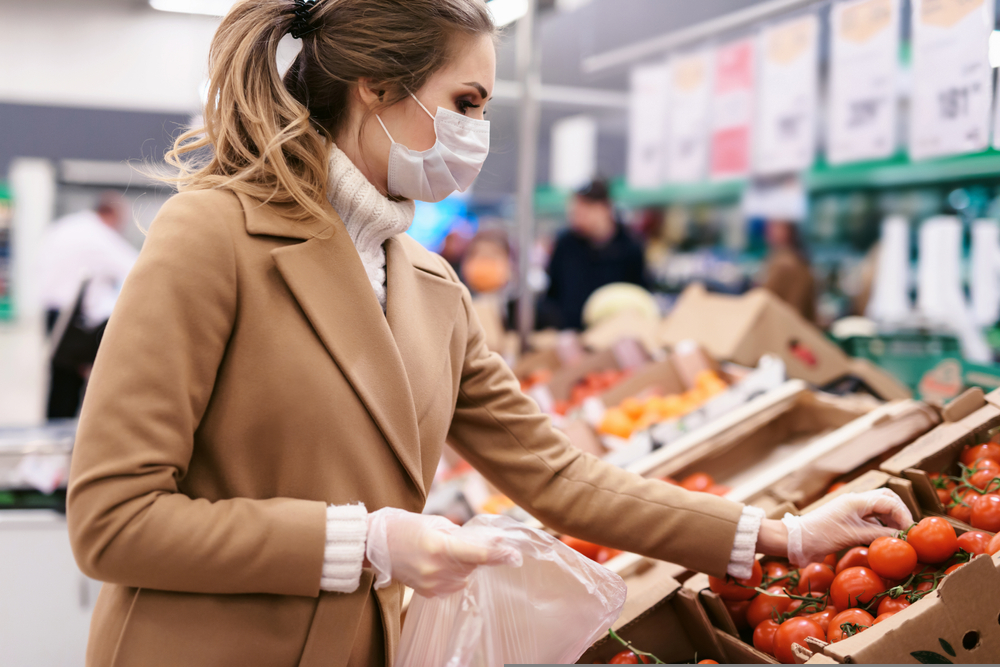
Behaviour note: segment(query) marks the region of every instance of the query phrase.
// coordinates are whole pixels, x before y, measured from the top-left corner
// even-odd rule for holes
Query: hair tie
[[[311,12],[314,7],[317,0],[294,0],[294,8],[293,13],[295,17],[291,25],[290,32],[291,36],[296,39],[300,39],[316,30],[317,26],[311,25]]]

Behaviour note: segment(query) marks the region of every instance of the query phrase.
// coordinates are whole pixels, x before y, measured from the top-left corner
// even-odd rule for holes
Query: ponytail
[[[164,159],[179,172],[169,179],[179,190],[227,188],[266,202],[285,204],[289,216],[300,221],[323,216],[328,172],[328,158],[333,139],[346,121],[350,88],[360,77],[378,81],[388,91],[381,105],[387,107],[404,98],[407,90],[418,90],[430,75],[448,61],[449,53],[441,44],[450,44],[452,35],[496,34],[484,0],[316,0],[308,12],[309,32],[302,32],[302,5],[289,0],[241,0],[225,16],[211,44],[209,64],[210,76],[203,126],[181,133]],[[303,46],[283,82],[276,61],[278,43],[294,26]]]

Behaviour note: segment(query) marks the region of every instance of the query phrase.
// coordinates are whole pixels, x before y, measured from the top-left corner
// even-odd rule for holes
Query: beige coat
[[[403,235],[386,242],[388,305],[383,315],[352,242],[331,207],[328,219],[293,224],[277,208],[221,189],[183,193],[169,200],[156,220],[107,329],[84,402],[71,475],[67,515],[74,554],[84,573],[105,582],[93,616],[87,664],[93,667],[343,666],[374,631],[384,629],[386,661],[391,664],[400,631],[401,585],[373,592],[369,570],[353,595],[319,591],[325,536],[325,505],[363,501],[370,511],[389,506],[421,511],[446,438],[496,486],[551,527],[584,538],[722,575],[728,562],[741,506],[710,495],[688,493],[661,482],[646,481],[578,452],[523,393],[501,358],[488,352],[467,292],[447,263]]]

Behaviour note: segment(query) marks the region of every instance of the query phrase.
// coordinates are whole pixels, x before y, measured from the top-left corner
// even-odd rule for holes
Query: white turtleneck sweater
[[[384,312],[387,303],[384,243],[391,237],[405,232],[412,223],[414,212],[413,201],[393,202],[379,192],[343,152],[334,145],[330,158],[328,188],[329,201],[342,220],[359,254],[371,285]],[[353,505],[331,505],[327,507],[326,543],[321,583],[321,590],[348,593],[357,589],[364,561],[367,535],[368,514],[364,505],[360,503]],[[748,578],[751,573],[757,538],[764,511],[747,505],[739,522],[729,565],[729,574],[738,578]]]

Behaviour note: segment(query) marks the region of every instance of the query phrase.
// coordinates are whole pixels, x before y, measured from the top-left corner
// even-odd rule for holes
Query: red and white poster
[[[714,76],[711,116],[710,176],[715,179],[743,178],[750,170],[751,130],[753,122],[754,44],[750,38],[721,46],[715,51]]]

